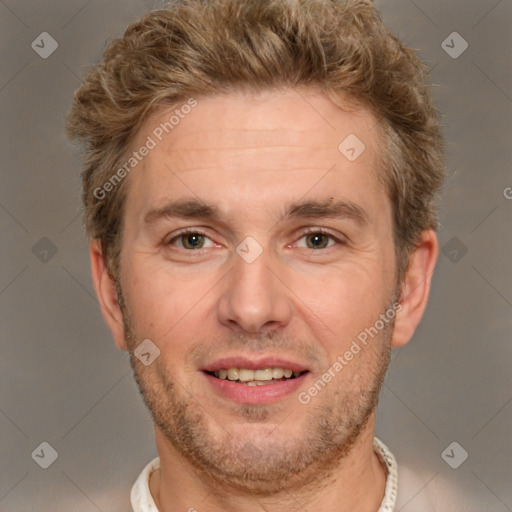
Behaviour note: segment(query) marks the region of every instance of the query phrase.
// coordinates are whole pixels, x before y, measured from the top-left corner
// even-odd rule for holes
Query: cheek
[[[325,275],[311,275],[296,277],[296,284],[291,286],[299,299],[296,303],[300,315],[308,319],[308,324],[315,332],[317,338],[332,346],[332,349],[340,350],[363,330],[369,326],[373,325],[390,299],[390,287],[380,265],[377,261],[353,264],[329,270]]]
[[[139,339],[149,338],[159,347],[167,366],[172,366],[174,361],[179,360],[195,340],[204,338],[205,332],[210,332],[214,324],[214,301],[219,298],[215,296],[215,285],[219,280],[219,276],[213,272],[207,272],[192,274],[179,269],[170,270],[166,262],[154,264],[144,257],[138,258],[134,257],[126,266],[126,274],[129,278],[123,288],[133,329]]]
[[[173,328],[177,321],[184,316],[189,302],[194,298],[187,288],[185,283],[178,279],[169,277],[161,268],[139,264],[135,258],[125,268],[128,278],[123,285],[123,289],[134,330],[140,335],[147,337],[156,342],[168,331]]]

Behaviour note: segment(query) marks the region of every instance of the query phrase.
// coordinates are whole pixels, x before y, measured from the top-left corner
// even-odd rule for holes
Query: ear
[[[124,334],[124,328],[122,312],[118,302],[115,284],[108,271],[106,261],[99,240],[95,239],[89,243],[89,248],[91,263],[91,268],[93,284],[98,297],[102,313],[107,325],[112,333],[116,344],[122,350],[127,350]]]
[[[402,284],[399,302],[392,341],[392,346],[396,348],[405,345],[412,337],[424,313],[428,300],[432,276],[439,251],[436,233],[432,230],[427,230],[422,233],[414,250],[410,256],[408,268]]]

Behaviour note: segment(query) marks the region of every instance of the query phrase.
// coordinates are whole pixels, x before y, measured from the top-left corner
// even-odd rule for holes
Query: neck
[[[155,437],[160,460],[160,470],[155,471],[150,480],[150,491],[160,512],[194,511],[196,509],[202,512],[233,512],[243,510],[247,512],[266,510],[281,512],[297,509],[298,504],[309,508],[326,512],[347,512],[355,510],[362,512],[377,512],[383,499],[386,479],[386,471],[373,450],[374,425],[375,419],[374,413],[349,453],[341,460],[335,470],[326,475],[321,484],[305,485],[270,496],[254,496],[234,495],[212,487],[203,481],[195,470],[172,446],[157,426],[155,426]]]

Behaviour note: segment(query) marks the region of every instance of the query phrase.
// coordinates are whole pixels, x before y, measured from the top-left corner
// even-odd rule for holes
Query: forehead
[[[145,145],[152,146],[142,159],[136,171],[131,173],[128,195],[131,205],[142,211],[174,197],[215,195],[218,202],[229,208],[229,204],[245,198],[246,203],[263,197],[267,202],[280,201],[284,193],[293,201],[293,194],[320,193],[342,185],[346,189],[351,188],[354,200],[371,192],[381,192],[381,186],[376,177],[379,167],[380,141],[375,119],[369,111],[346,104],[347,108],[341,109],[316,90],[287,90],[259,93],[235,93],[210,97],[202,97],[171,107],[162,107],[147,120],[140,130],[132,147],[134,151]]]

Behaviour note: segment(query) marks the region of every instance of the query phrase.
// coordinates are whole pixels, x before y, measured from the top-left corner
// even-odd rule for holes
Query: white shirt
[[[395,458],[389,450],[380,440],[375,437],[373,446],[376,453],[379,458],[385,465],[387,469],[387,473],[384,498],[377,512],[394,512],[397,494],[397,484],[398,480],[397,465]],[[149,486],[149,480],[153,472],[160,467],[160,461],[158,456],[145,466],[131,489],[131,503],[133,508],[133,512],[159,512],[152,497]]]

